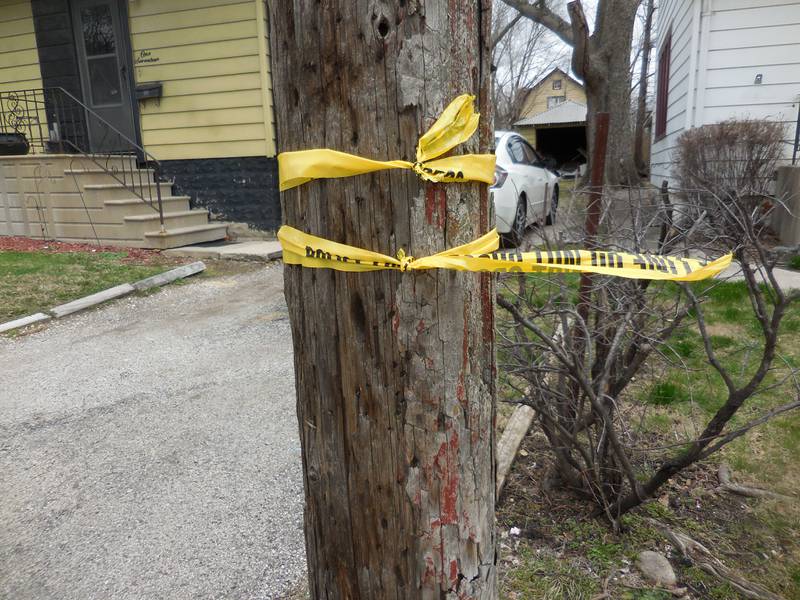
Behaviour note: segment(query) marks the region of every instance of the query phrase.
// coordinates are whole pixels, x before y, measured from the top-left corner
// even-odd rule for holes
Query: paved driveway
[[[295,416],[290,332],[283,295],[281,267],[274,266],[251,272],[169,287],[152,296],[125,299],[95,311],[71,317],[18,340],[0,338],[0,598],[23,599],[279,598],[303,576],[301,461]]]

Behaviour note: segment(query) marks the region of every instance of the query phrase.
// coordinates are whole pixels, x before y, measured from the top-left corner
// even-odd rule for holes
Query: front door
[[[123,34],[123,15],[121,3],[128,0],[72,0],[72,13],[84,103],[96,114],[87,114],[90,148],[94,152],[118,152],[131,150],[131,142],[136,140],[133,115],[133,104],[131,90],[131,72],[127,42]]]

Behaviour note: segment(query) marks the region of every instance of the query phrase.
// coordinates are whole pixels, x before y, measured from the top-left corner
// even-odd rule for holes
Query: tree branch
[[[516,16],[505,25],[493,38],[491,44],[492,51],[497,45],[510,31],[523,16],[519,11]]]
[[[532,4],[528,3],[527,0],[502,0],[504,3],[513,8],[526,17],[548,28],[563,41],[567,44],[571,46],[575,45],[573,26],[546,5],[545,0],[537,0]]]
[[[567,7],[571,22],[571,32],[573,41],[572,68],[576,75],[585,81],[587,80],[587,74],[591,66],[591,59],[589,51],[589,28],[580,0],[574,0],[568,3]]]

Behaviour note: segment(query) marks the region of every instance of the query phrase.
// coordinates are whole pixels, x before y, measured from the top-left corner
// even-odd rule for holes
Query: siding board
[[[255,21],[242,21],[233,23],[224,23],[197,28],[192,28],[175,30],[167,40],[162,32],[139,33],[133,38],[138,46],[134,47],[134,51],[143,48],[152,50],[161,48],[160,44],[167,44],[167,47],[173,47],[228,40],[235,40],[253,38],[257,35],[257,25]]]
[[[257,72],[251,72],[233,75],[220,75],[212,78],[204,77],[189,79],[180,79],[180,85],[174,86],[170,94],[171,97],[178,97],[186,95],[207,94],[225,92],[233,92],[243,90],[253,90],[259,88],[259,78]]]
[[[4,55],[21,50],[25,50],[29,48],[29,34],[21,34],[19,35],[12,35],[2,38],[2,46],[0,46],[0,64],[5,64],[7,57]]]
[[[206,60],[215,61],[222,59],[240,57],[248,57],[256,55],[258,51],[258,39],[254,36],[248,39],[237,39],[212,42],[201,44],[170,46],[153,49],[138,45],[138,39],[134,37],[137,43],[134,47],[134,61],[139,50],[147,50],[151,52],[151,56],[158,58],[158,63],[147,63],[161,66],[198,61],[198,57],[202,57]],[[169,43],[166,39],[162,43]]]
[[[191,79],[248,73],[252,73],[258,76],[259,70],[259,61],[257,56],[223,59],[201,60],[173,65],[161,65],[157,64],[136,66],[137,81],[168,80],[172,81],[184,79]]]
[[[148,150],[161,161],[178,160],[188,157],[195,159],[205,155],[215,158],[226,158],[256,156],[269,156],[265,139],[244,141],[211,143],[186,143],[166,145],[149,145]]]
[[[176,13],[208,8],[236,4],[242,4],[244,0],[190,0],[192,1],[179,6],[171,12]],[[162,8],[157,4],[150,3],[145,7],[136,11],[137,18],[153,15],[158,15],[162,13]]]
[[[30,16],[25,18],[12,20],[4,20],[0,21],[0,39],[16,35],[28,34],[32,34],[34,30],[33,20]],[[2,9],[2,5],[0,5],[0,9]]]
[[[173,96],[169,94],[165,84],[164,96],[160,101],[158,108],[160,113],[175,113],[187,111],[199,111],[221,109],[235,110],[240,107],[261,107],[260,89],[215,93]]]
[[[186,5],[175,0],[170,0],[162,2],[162,12],[154,12],[156,3],[151,0],[141,0],[147,7],[131,6],[131,32],[135,39],[136,34],[151,32],[164,32],[168,34],[175,30],[200,27],[222,23],[251,20],[255,19],[255,4],[249,1],[231,5],[210,7],[200,10],[182,10]],[[139,16],[139,10],[145,10],[150,11],[148,16]]]
[[[736,67],[727,69],[717,69],[709,71],[707,75],[707,88],[713,88],[748,86],[754,83],[754,71],[752,67]],[[758,66],[758,73],[762,73],[763,85],[797,84],[798,74],[792,70],[780,65]]]
[[[779,9],[782,7],[792,3],[791,1],[779,0],[725,0],[724,6],[718,3],[715,7],[715,10],[719,12],[730,11],[737,11],[742,9],[757,8],[764,8]]]
[[[797,43],[798,27],[797,23],[771,27],[753,27],[744,29],[712,31],[709,36],[709,50],[721,50],[733,48],[749,48],[762,46],[791,45]]]
[[[738,48],[710,51],[708,57],[708,69],[725,68],[756,67],[764,65],[791,65],[799,63],[797,51],[800,44],[795,45],[787,45],[751,48]]]
[[[737,106],[748,106],[776,104],[785,104],[780,99],[789,99],[800,93],[800,85],[795,83],[779,85],[753,85],[751,80],[750,85],[711,89],[707,89],[705,96],[705,107]]]
[[[151,114],[148,118],[149,131],[153,132],[164,129],[176,129],[227,125],[250,124],[256,123],[262,120],[262,107],[256,107],[240,108],[232,111],[228,109],[213,110],[191,111],[177,113],[157,114]]]
[[[2,20],[5,21],[28,19],[32,16],[30,2],[0,2],[0,8],[2,8]]]
[[[262,120],[261,126],[252,123],[237,125],[226,124],[221,126],[203,126],[188,128],[184,128],[153,130],[149,131],[149,143],[153,145],[170,145],[179,140],[181,144],[210,142],[241,141],[249,141],[254,139],[265,140],[265,134]]]
[[[792,2],[767,8],[757,7],[749,7],[736,10],[720,11],[713,13],[711,31],[737,29],[748,29],[756,26],[769,28],[782,25],[800,23],[800,3]]]

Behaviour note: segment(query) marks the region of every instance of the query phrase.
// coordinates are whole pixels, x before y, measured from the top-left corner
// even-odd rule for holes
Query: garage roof
[[[514,123],[515,126],[525,126],[585,123],[586,119],[587,109],[585,105],[570,100],[566,100],[553,108],[533,116],[522,119]]]

